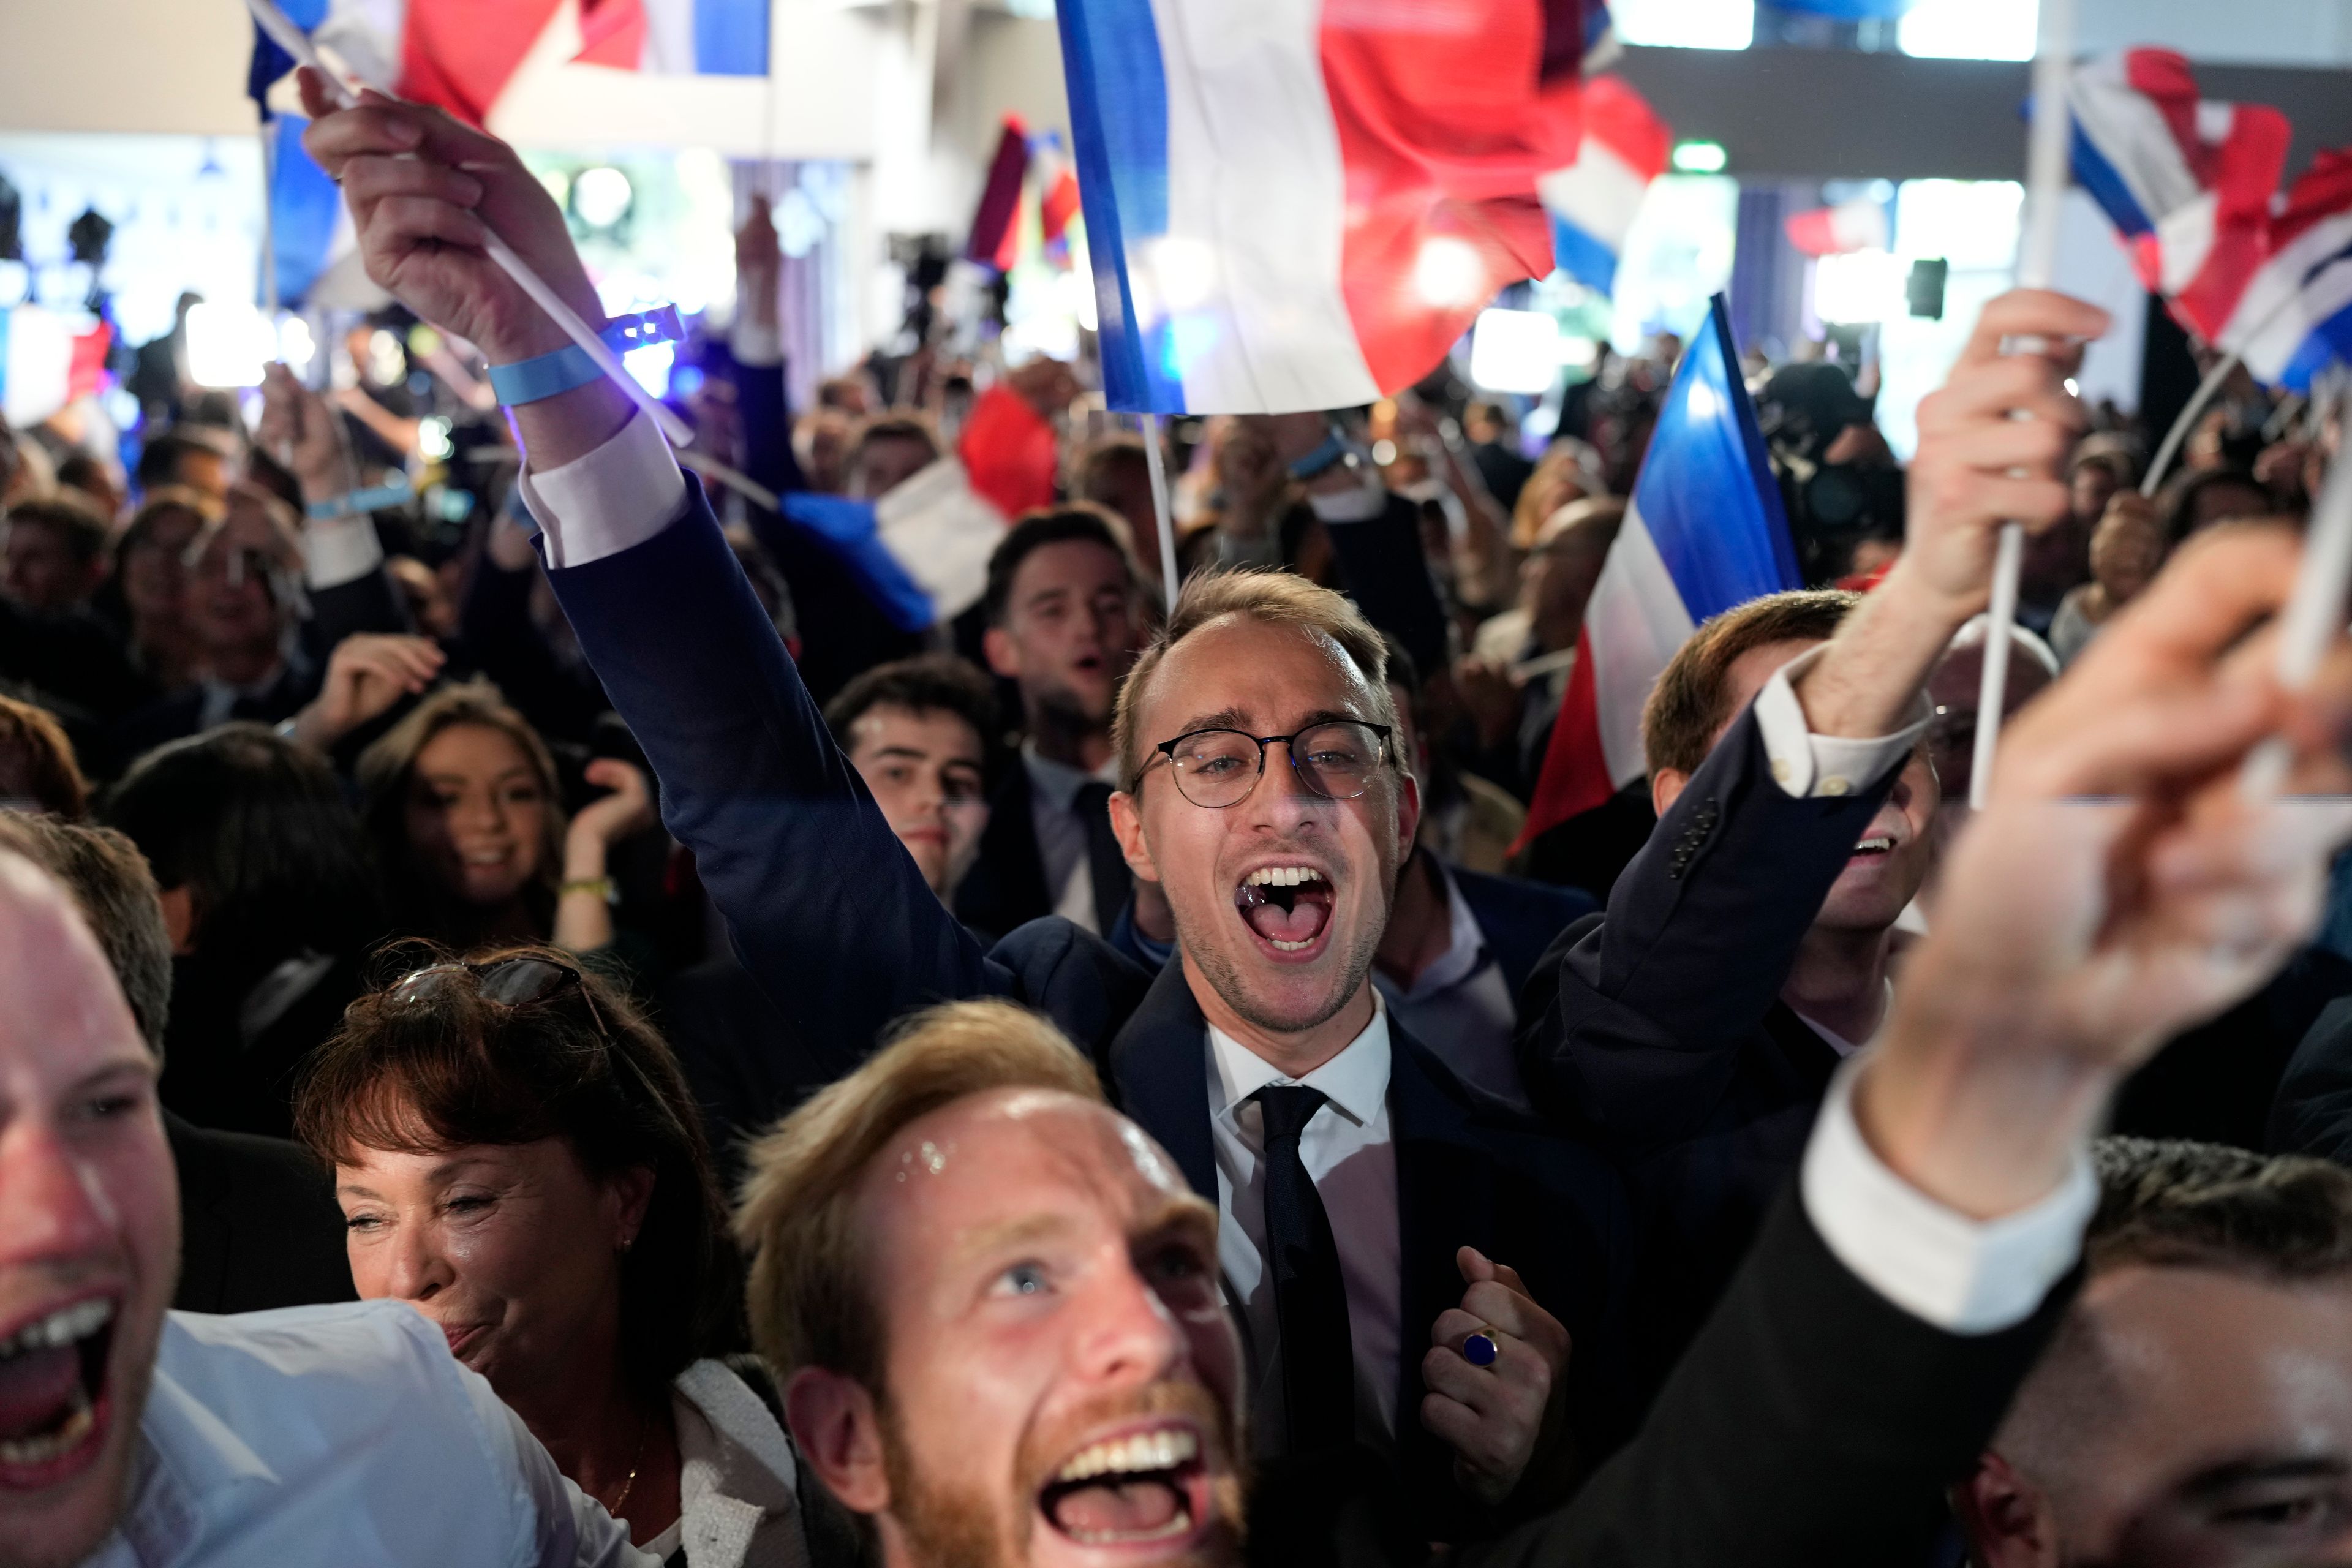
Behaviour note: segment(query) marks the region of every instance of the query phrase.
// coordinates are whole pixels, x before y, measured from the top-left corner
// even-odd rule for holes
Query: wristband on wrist
[[[510,364],[488,366],[488,374],[499,405],[509,407],[553,397],[592,383],[604,374],[593,359],[575,343],[559,350]],[[685,333],[675,305],[665,305],[645,312],[613,319],[598,335],[617,355],[656,343],[681,341]]]
[[[311,521],[327,521],[404,504],[412,498],[413,491],[404,475],[397,482],[352,491],[308,504],[305,516]]]
[[[594,894],[609,904],[617,904],[617,889],[609,876],[592,879],[582,879],[564,881],[559,887],[559,897],[564,897],[578,893]]]

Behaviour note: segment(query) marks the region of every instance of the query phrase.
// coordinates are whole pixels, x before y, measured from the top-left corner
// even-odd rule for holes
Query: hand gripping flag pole
[[[617,355],[539,275],[495,233],[489,233],[483,247],[486,253],[656,425],[675,447],[684,447],[692,441],[692,433],[683,421],[637,382],[626,370]],[[293,24],[275,0],[246,0],[248,7],[260,28],[298,63],[316,69],[344,108],[356,105],[359,100],[339,75],[325,64],[308,35]]]
[[[2074,28],[2074,0],[2042,0],[2040,37],[2034,69],[2026,226],[2021,244],[2018,281],[2022,288],[2048,289],[2054,279],[2061,208],[2069,180],[2069,149],[2072,118],[2068,99]],[[2022,529],[2011,521],[2000,530],[1994,567],[1972,767],[1969,805],[1981,810],[1989,798],[2003,707],[2021,564]]]

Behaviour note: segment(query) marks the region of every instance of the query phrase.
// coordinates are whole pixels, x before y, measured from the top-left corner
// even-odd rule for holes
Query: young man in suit
[[[1390,1454],[1423,1539],[1467,1539],[1556,1494],[1577,1462],[1622,1436],[1629,1392],[1619,1333],[1633,1255],[1616,1172],[1572,1137],[1495,1114],[1381,1005],[1368,975],[1420,801],[1392,744],[1396,728],[1378,635],[1339,596],[1282,574],[1199,582],[1121,689],[1110,756],[1122,773],[1109,810],[1129,868],[1160,887],[1173,912],[1180,956],[1151,981],[1069,921],[1034,922],[989,952],[940,910],[831,742],[698,492],[683,481],[656,429],[599,382],[516,407],[530,500],[556,589],[592,662],[661,775],[667,824],[689,846],[750,968],[797,1030],[852,1066],[895,1016],[939,997],[1007,995],[1044,1011],[1102,1063],[1117,1100],[1228,1218],[1219,1246],[1227,1294],[1246,1329],[1265,1450],[1287,1454],[1365,1442]],[[473,246],[487,221],[593,321],[597,302],[550,199],[507,147],[424,110],[382,104],[333,112],[316,89],[310,149],[344,183],[372,276],[502,365],[562,349],[563,338]],[[1579,1348],[1571,1373],[1563,1335],[1509,1335],[1507,1394],[1465,1420],[1426,1405],[1453,1369],[1426,1366],[1418,1347],[1499,1264],[1526,1281],[1520,1321],[1564,1324]],[[1943,466],[1973,478],[2032,462],[2014,395],[1975,386]],[[1920,506],[1914,521],[1950,577],[1987,574],[2000,509]],[[2031,296],[2011,331],[2046,326]],[[2024,361],[2038,397],[2048,364]],[[1864,701],[1848,721],[1878,722]]]
[[[2089,1271],[2079,1296],[1956,1501],[1975,1562],[1986,1568],[2141,1568],[2193,1563],[2207,1568],[2343,1562],[2352,1557],[2352,1173],[2330,1162],[2189,1142],[2109,1139],[2095,1147],[2103,1199],[2085,1240]]]
[[[1109,934],[1131,892],[1131,879],[1109,826],[1108,801],[1115,782],[1108,731],[1116,693],[1144,639],[1147,622],[1138,571],[1113,519],[1092,504],[1076,503],[1025,516],[1009,530],[991,558],[982,605],[987,625],[983,648],[992,672],[1020,689],[1024,733],[1018,762],[996,791],[976,862],[955,893],[957,915],[989,941],[1002,937],[1032,920],[1057,914],[1097,935]]]
[[[1717,1296],[1799,1156],[1834,1068],[1883,1026],[1893,928],[1928,871],[1939,787],[1919,742],[1928,720],[1921,688],[1956,631],[1987,605],[1992,541],[2004,519],[2040,530],[2067,514],[2061,465],[2085,417],[2062,383],[2085,340],[2105,330],[2105,312],[2059,295],[2019,290],[1987,306],[1947,386],[1920,405],[1921,447],[1909,470],[1909,544],[1883,583],[1865,597],[1827,591],[1778,595],[1735,608],[1701,627],[1679,649],[1648,700],[1643,729],[1659,826],[1614,885],[1603,921],[1572,929],[1538,968],[1524,998],[1520,1060],[1538,1106],[1603,1143],[1630,1166],[1643,1215],[1649,1298],[1640,1314],[1649,1366],[1668,1366]],[[2047,354],[2000,354],[2011,337],[2042,339]]]
[[[2000,794],[1952,865],[1943,920],[1914,957],[1878,1050],[1841,1070],[1794,1183],[1643,1431],[1568,1507],[1459,1559],[1486,1566],[1881,1563],[1918,1560],[1951,1479],[1968,1468],[2063,1313],[2100,1186],[2085,1148],[2117,1083],[2170,1032],[2251,991],[2315,922],[2329,847],[2352,829],[2346,801],[2251,805],[2237,789],[2238,764],[2266,736],[2292,736],[2307,759],[2300,787],[2341,789],[2346,768],[2328,752],[2352,713],[2352,661],[2339,658],[2321,697],[2290,698],[2241,638],[2287,599],[2300,550],[2279,530],[2200,546],[2017,738]],[[986,1002],[940,1007],[791,1119],[758,1149],[737,1231],[750,1251],[752,1331],[777,1373],[799,1450],[835,1498],[872,1521],[886,1568],[1129,1561],[1228,1568],[1248,1545],[1263,1563],[1416,1563],[1427,1549],[1351,1478],[1276,1464],[1251,1479],[1239,1438],[1248,1398],[1244,1358],[1209,1279],[1222,1247],[1217,1218],[1150,1139],[1100,1103],[1094,1076],[1031,1014]],[[2319,1194],[2290,1217],[2284,1181],[2234,1194],[2232,1213],[2187,1214],[2182,1204],[2117,1225],[2114,1187],[2092,1241],[2093,1283],[2076,1315],[2113,1311],[2126,1237],[2140,1266],[2187,1271],[2251,1247],[2311,1282],[2241,1281],[2235,1297],[2323,1294],[2265,1304],[2263,1326],[2320,1362],[2343,1360],[2348,1182],[2307,1167],[2294,1184]],[[2198,1429],[2195,1386],[2147,1391],[2189,1405],[2154,1436],[2108,1421],[2114,1443],[2158,1455],[2127,1468],[2159,1491],[2178,1476],[2164,1453],[2214,1455],[2200,1488],[2241,1500],[2240,1541],[2316,1546],[2342,1533],[2344,1510],[2300,1506],[2340,1489],[2343,1379],[2299,1377],[2284,1363],[2230,1408],[2287,1396],[2260,1476],[2237,1474],[2232,1430]],[[1511,1305],[1477,1293],[1444,1322],[1432,1361],[1456,1353]],[[2031,1514],[2004,1468],[1969,1494],[2005,1520]],[[2167,1352],[2196,1357],[2191,1314],[2174,1313]],[[2033,1382],[2068,1373],[2065,1338]],[[2010,1425],[2043,1418],[2032,1384]],[[2265,1333],[2246,1332],[2237,1347],[2261,1362]],[[2106,1561],[2044,1552],[1996,1563]],[[2101,1396],[2074,1413],[2106,1422]]]

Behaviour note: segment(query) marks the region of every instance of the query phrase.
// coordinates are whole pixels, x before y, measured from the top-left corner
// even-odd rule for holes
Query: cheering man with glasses
[[[1044,1012],[1097,1058],[1113,1093],[1224,1215],[1220,1271],[1248,1344],[1262,1453],[1314,1458],[1335,1485],[1361,1469],[1410,1508],[1419,1540],[1465,1540],[1551,1500],[1629,1424],[1618,1339],[1631,1230],[1614,1171],[1579,1144],[1490,1104],[1385,1016],[1369,977],[1419,797],[1386,738],[1396,726],[1379,636],[1340,596],[1284,574],[1196,581],[1122,689],[1115,719],[1112,820],[1130,868],[1162,886],[1175,915],[1178,954],[1153,981],[1068,920],[1036,920],[986,952],[940,905],[835,744],[697,488],[682,478],[656,429],[599,380],[513,408],[528,457],[523,485],[556,589],[591,660],[660,775],[667,826],[691,847],[743,959],[811,1053],[846,1071],[901,1013],[941,998],[1007,994]],[[333,112],[313,85],[311,150],[344,185],[371,273],[425,318],[478,344],[494,365],[562,352],[562,335],[476,249],[487,222],[593,322],[603,316],[551,202],[508,148],[433,112],[379,101]]]

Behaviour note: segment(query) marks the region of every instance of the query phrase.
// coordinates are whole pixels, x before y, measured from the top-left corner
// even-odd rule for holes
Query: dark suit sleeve
[[[1731,1083],[1742,1045],[1759,1026],[1783,984],[1801,941],[1893,782],[1894,771],[1856,794],[1832,798],[1791,798],[1775,780],[1752,708],[1732,725],[1613,886],[1604,922],[1571,943],[1565,937],[1539,963],[1522,1000],[1521,1066],[1538,1102],[1615,1147],[1639,1149],[1690,1135],[1702,1126]]]
[[[2074,1291],[2063,1284],[2024,1324],[1991,1335],[1958,1336],[1932,1327],[1884,1300],[1837,1261],[1790,1191],[1784,1194],[1733,1287],[1661,1394],[1638,1438],[1599,1471],[1567,1509],[1458,1560],[1467,1568],[1826,1568],[1919,1563],[1945,1519],[1944,1487],[1966,1473],[1990,1436]]]
[[[1447,625],[1423,546],[1416,504],[1391,493],[1381,516],[1361,521],[1325,524],[1347,593],[1375,627],[1391,636],[1407,649],[1426,679],[1449,667]]]
[[[2269,1145],[2275,1152],[2311,1155],[2352,1164],[2352,996],[2330,1002],[2298,1046],[2283,1077],[2269,1123]]]
[[[862,1058],[888,1020],[926,1001],[1003,992],[1010,984],[933,895],[835,744],[720,531],[700,487],[691,479],[686,516],[653,539],[615,555],[548,574],[584,652],[659,777],[665,825],[695,852],[699,876],[728,919],[738,954],[811,1051],[843,1071]]]

